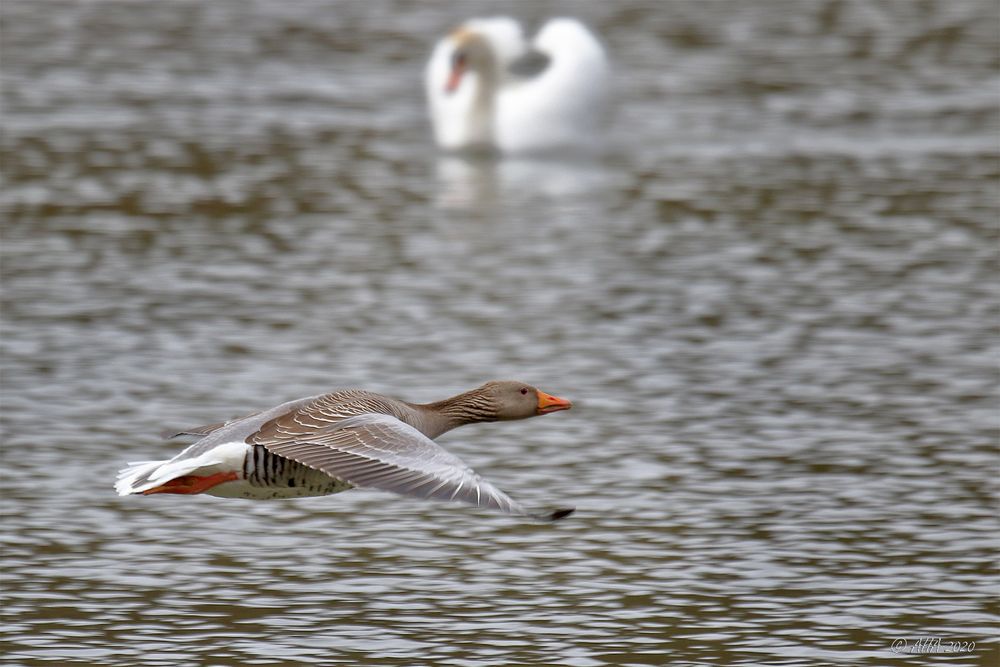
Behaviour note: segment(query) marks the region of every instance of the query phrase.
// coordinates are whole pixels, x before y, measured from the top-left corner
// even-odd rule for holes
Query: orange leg
[[[145,495],[160,493],[185,494],[199,494],[219,484],[238,479],[238,474],[232,470],[227,472],[221,472],[206,476],[187,475],[173,479],[157,487],[141,492]]]

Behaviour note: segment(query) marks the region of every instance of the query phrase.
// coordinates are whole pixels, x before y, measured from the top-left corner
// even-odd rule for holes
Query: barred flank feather
[[[244,478],[251,486],[265,488],[297,488],[318,495],[331,494],[352,488],[351,484],[287,458],[270,452],[264,446],[254,445],[245,460],[244,467]]]

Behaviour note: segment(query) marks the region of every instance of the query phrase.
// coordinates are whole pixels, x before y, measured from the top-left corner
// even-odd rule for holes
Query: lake
[[[3,511],[0,650],[5,665],[603,665],[997,665],[998,637],[998,258],[1000,8],[992,1],[866,4],[840,1],[503,3],[335,2],[38,2],[7,0],[2,11],[2,323],[0,376]],[[444,436],[442,444],[526,505],[575,504],[577,514],[551,526],[366,490],[312,499],[256,503],[199,496],[116,497],[114,474],[127,461],[170,457],[181,445],[158,439],[162,431],[212,422],[336,388],[363,387],[417,402],[440,399],[494,378],[517,378],[574,401],[574,410],[534,420],[468,427]],[[420,78],[435,39],[467,17],[508,12],[534,27],[553,14],[573,13],[600,32],[614,64],[617,109],[608,154],[590,159],[468,159],[438,154],[432,143]]]

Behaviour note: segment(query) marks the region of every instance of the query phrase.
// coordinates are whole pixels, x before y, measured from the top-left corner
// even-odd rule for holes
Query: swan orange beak
[[[549,395],[541,391],[537,391],[538,397],[538,401],[537,414],[545,414],[558,411],[571,409],[572,404],[569,400]]]
[[[445,92],[449,94],[453,93],[459,86],[466,69],[465,65],[457,64],[452,68],[448,79],[445,86]]]

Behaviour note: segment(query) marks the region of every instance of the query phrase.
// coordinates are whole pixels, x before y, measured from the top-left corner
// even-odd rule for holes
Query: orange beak
[[[569,409],[573,406],[569,400],[549,395],[539,390],[537,391],[538,397],[538,403],[537,414],[543,414]]]
[[[453,93],[458,87],[465,72],[466,68],[465,66],[456,64],[451,71],[445,87],[445,92],[449,94]]]

